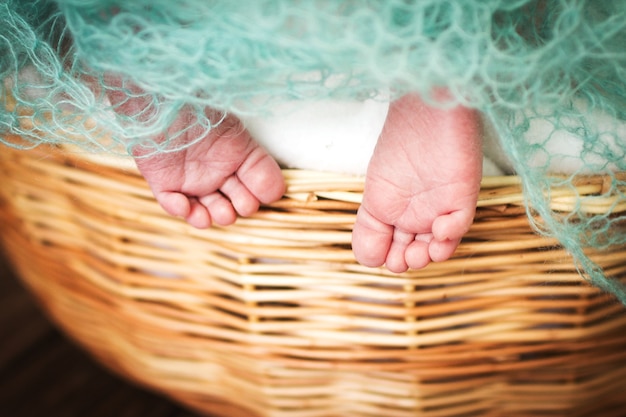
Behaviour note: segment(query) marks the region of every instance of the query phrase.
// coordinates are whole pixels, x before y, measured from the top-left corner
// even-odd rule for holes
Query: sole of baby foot
[[[391,272],[400,273],[410,269],[420,269],[432,262],[441,262],[450,258],[473,222],[482,174],[482,157],[478,117],[474,111],[460,106],[452,108],[436,108],[425,104],[416,95],[408,95],[391,104],[389,114],[368,168],[362,204],[357,213],[352,242],[354,256],[359,263],[371,267],[386,266]]]
[[[284,180],[279,166],[258,143],[254,141],[237,118],[206,107],[203,115],[190,107],[183,107],[165,133],[134,147],[132,151],[138,168],[148,183],[158,202],[169,215],[183,218],[191,225],[198,228],[206,228],[213,224],[228,225],[234,223],[238,215],[249,216],[255,213],[261,204],[268,204],[281,198],[285,190]],[[111,109],[118,114],[138,120],[149,120],[155,109],[152,95],[144,93],[139,87],[113,74],[105,74],[108,87],[106,93],[111,103]],[[192,144],[178,151],[159,152],[159,148],[163,147],[166,137],[176,138],[177,144],[186,143]]]
[[[158,154],[144,157],[141,148],[136,151],[136,162],[140,171],[150,186],[158,202],[168,214],[183,218],[191,225],[197,228],[207,228],[214,224],[224,226],[234,223],[238,216],[249,216],[257,212],[261,204],[269,204],[281,198],[285,191],[285,182],[280,168],[276,162],[259,144],[255,142],[237,120],[229,115],[209,131],[207,136],[198,142],[194,140],[198,136],[193,127],[187,129],[192,145],[179,151]],[[194,120],[188,116],[183,115],[177,123],[183,125],[182,121]]]

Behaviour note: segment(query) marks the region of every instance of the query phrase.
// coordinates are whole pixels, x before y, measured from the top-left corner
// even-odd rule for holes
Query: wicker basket
[[[363,185],[361,179],[301,171],[286,171],[288,196],[231,227],[198,230],[164,214],[131,164],[98,160],[79,154],[43,148],[29,152],[4,149],[0,152],[2,242],[15,267],[54,321],[104,364],[128,378],[163,393],[192,409],[224,416],[304,417],[339,416],[431,417],[474,416],[623,416],[626,409],[626,316],[623,306],[582,282],[567,254],[552,241],[536,236],[528,225],[517,177],[485,178],[475,223],[452,260],[400,275],[357,265],[350,251],[350,234]],[[615,276],[626,276],[626,249],[592,254],[593,259]],[[604,178],[588,178],[579,183],[578,193],[592,195],[602,192]],[[573,198],[565,193],[554,202],[565,208]],[[604,210],[612,204],[605,201],[593,209]]]

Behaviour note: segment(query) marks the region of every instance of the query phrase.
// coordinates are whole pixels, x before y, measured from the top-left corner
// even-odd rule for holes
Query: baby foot
[[[246,216],[254,214],[262,203],[268,204],[281,198],[285,190],[284,178],[276,161],[253,139],[236,117],[229,115],[223,118],[218,112],[208,109],[207,114],[214,124],[208,134],[195,123],[196,119],[191,109],[184,108],[168,128],[169,133],[184,132],[189,142],[204,135],[203,139],[179,151],[151,155],[150,150],[137,145],[132,151],[138,168],[150,187],[156,199],[167,213],[184,218],[191,225],[198,228],[209,228],[212,224],[227,225],[235,222],[237,215]],[[141,119],[150,117],[153,112],[151,98],[135,85],[125,81],[113,74],[105,74],[107,88],[106,94],[113,110],[123,116]],[[164,136],[155,138],[155,142],[160,143],[165,140]]]
[[[143,157],[141,148],[137,148],[133,151],[137,166],[151,188],[157,200],[166,212],[174,216],[182,217],[191,225],[198,228],[206,228],[212,224],[227,225],[234,223],[238,215],[247,216],[254,214],[262,203],[270,203],[280,199],[285,190],[284,180],[279,166],[258,143],[254,141],[235,116],[227,116],[217,126],[213,127],[205,138],[183,150]],[[183,111],[170,129],[188,128],[190,116]],[[193,127],[186,133],[194,138]]]
[[[444,261],[452,255],[473,221],[482,173],[482,156],[478,121],[474,111],[460,106],[448,110],[428,106],[415,95],[408,95],[391,104],[386,122],[368,168],[362,205],[358,211],[352,239],[354,256],[362,265],[373,267],[385,265],[391,272],[401,273],[409,268],[422,269],[431,261]]]

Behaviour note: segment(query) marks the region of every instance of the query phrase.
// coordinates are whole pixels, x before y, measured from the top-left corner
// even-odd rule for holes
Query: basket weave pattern
[[[626,315],[622,306],[582,281],[567,254],[553,241],[536,235],[528,223],[517,177],[484,179],[475,223],[452,260],[400,275],[356,265],[350,249],[350,234],[363,187],[362,179],[302,171],[284,171],[289,188],[286,198],[229,228],[194,229],[162,212],[140,175],[130,166],[98,161],[80,154],[43,148],[31,151],[4,150],[0,154],[0,230],[3,245],[23,279],[56,323],[103,363],[128,378],[166,394],[197,410],[225,416],[304,417],[349,416],[430,417],[475,416],[621,416],[626,406]],[[613,275],[626,278],[626,249],[592,254],[595,261]],[[579,183],[579,194],[601,194],[603,178],[589,178]],[[554,204],[565,209],[573,197],[565,192],[554,199]]]

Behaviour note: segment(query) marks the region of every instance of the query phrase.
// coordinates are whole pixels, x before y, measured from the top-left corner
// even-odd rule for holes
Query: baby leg
[[[473,221],[482,173],[482,157],[479,125],[475,111],[459,106],[448,110],[427,106],[417,95],[407,95],[391,104],[388,117],[368,167],[363,202],[358,212],[353,232],[353,250],[356,258],[361,264],[372,267],[384,265],[392,272],[403,272],[410,268],[420,269],[432,261],[444,261],[452,255]]]
[[[219,113],[208,110],[210,117],[216,124],[203,139],[179,151],[151,155],[139,145],[132,150],[137,166],[163,209],[171,215],[182,217],[193,227],[206,228],[212,224],[229,225],[236,220],[237,215],[246,216],[254,214],[262,203],[270,203],[280,199],[285,190],[284,178],[278,165],[259,144],[254,141],[235,116],[226,116],[222,121]],[[170,132],[184,131],[190,142],[206,132],[201,128],[194,128],[195,117],[190,110],[183,109],[169,128]],[[116,111],[129,115],[140,115],[146,107],[140,98],[130,98],[113,91],[108,95]],[[164,141],[164,137],[154,139],[157,143]]]

